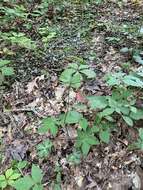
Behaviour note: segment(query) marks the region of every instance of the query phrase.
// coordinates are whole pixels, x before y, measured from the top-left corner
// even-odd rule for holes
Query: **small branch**
[[[33,108],[19,108],[15,109],[9,110],[4,110],[5,114],[7,112],[32,112],[40,118],[44,118],[46,116],[44,116],[37,111]]]

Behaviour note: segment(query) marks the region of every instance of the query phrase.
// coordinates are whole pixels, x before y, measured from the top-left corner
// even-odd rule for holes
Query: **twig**
[[[37,111],[33,108],[18,108],[16,109],[8,110],[4,110],[5,114],[7,112],[32,112],[36,115],[41,118],[42,118],[46,117],[44,116]]]

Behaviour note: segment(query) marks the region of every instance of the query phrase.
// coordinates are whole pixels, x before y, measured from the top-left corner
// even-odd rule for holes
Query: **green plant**
[[[81,155],[80,151],[74,151],[74,152],[67,156],[67,160],[69,164],[74,165],[78,165],[81,161]]]
[[[135,115],[132,113],[136,113],[140,110],[135,107],[136,101],[136,99],[133,94],[132,91],[132,90],[126,88],[120,87],[117,88],[112,90],[112,95],[110,96],[94,96],[88,97],[89,103],[92,109],[99,109],[104,111],[99,112],[99,114],[100,118],[104,118],[110,121],[113,121],[112,115],[114,115],[114,113],[119,114],[123,119],[129,126],[133,126],[133,120],[132,115]]]
[[[36,190],[43,190],[42,180],[43,176],[43,173],[41,169],[37,166],[33,164],[32,167],[31,171],[31,175],[28,175],[18,179],[13,185],[13,187],[17,190],[31,190],[29,189]]]
[[[14,71],[13,67],[7,66],[7,65],[11,64],[11,61],[9,60],[2,60],[1,58],[0,63],[0,84],[1,86],[4,81],[4,79],[6,76],[10,76],[14,75]]]
[[[95,78],[96,74],[95,73],[88,65],[84,64],[83,60],[79,61],[81,62],[70,64],[68,67],[68,68],[63,71],[60,77],[60,81],[64,84],[71,87],[75,88],[79,88],[81,86],[83,79],[83,77],[87,77],[85,78],[90,79]]]
[[[50,153],[53,146],[53,143],[48,139],[43,142],[37,145],[36,150],[37,148],[37,152],[39,156],[39,157],[44,158],[42,157],[47,157]]]
[[[0,188],[4,189],[5,188],[9,186],[13,186],[15,182],[19,177],[20,179],[21,174],[11,168],[9,169],[7,169],[4,174],[0,175]]]
[[[62,190],[61,187],[61,180],[62,182],[61,177],[61,168],[59,164],[60,163],[56,163],[55,170],[56,175],[56,179],[52,184],[52,189],[55,190]]]
[[[143,82],[142,78],[136,75],[136,73],[132,72],[131,74],[127,75],[126,74],[122,72],[118,72],[118,73],[111,74],[106,76],[106,80],[108,85],[113,86],[125,86],[138,87],[143,88]]]
[[[75,145],[75,147],[81,149],[83,154],[86,155],[87,155],[92,145],[97,145],[99,144],[99,140],[95,137],[91,130],[87,130],[86,132],[79,130],[77,131],[78,135]]]
[[[33,50],[36,48],[36,45],[34,41],[33,41],[24,34],[26,33],[19,32],[15,32],[11,31],[13,32],[4,33],[0,32],[0,36],[2,41],[4,41],[4,42],[14,46],[15,44],[15,46],[18,45],[19,47],[28,49]]]
[[[56,118],[52,117],[47,117],[49,118],[44,118],[42,121],[42,127],[39,128],[38,132],[41,133],[45,133],[49,131],[50,131],[53,136],[57,136],[56,135],[58,131],[58,122]]]
[[[52,27],[52,30],[51,28],[47,26],[42,26],[44,27],[40,27],[38,30],[38,31],[42,38],[42,42],[46,45],[51,39],[55,38],[57,34],[56,29],[55,31]]]

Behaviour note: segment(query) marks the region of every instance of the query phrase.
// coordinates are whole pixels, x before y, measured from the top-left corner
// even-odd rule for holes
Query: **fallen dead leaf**
[[[27,88],[26,92],[29,94],[33,91],[35,87],[38,88],[38,86],[37,81],[44,80],[44,75],[42,75],[35,78],[35,79],[27,84]]]

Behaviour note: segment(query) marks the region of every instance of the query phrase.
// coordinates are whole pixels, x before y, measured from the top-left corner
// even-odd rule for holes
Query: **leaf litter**
[[[104,95],[110,93],[110,89],[107,87],[101,77],[108,72],[120,70],[122,63],[126,61],[125,57],[119,53],[118,49],[123,45],[127,44],[131,46],[137,43],[134,39],[127,39],[121,44],[111,44],[106,38],[114,33],[110,27],[110,23],[114,25],[115,21],[119,26],[123,21],[133,22],[137,22],[141,14],[142,7],[131,6],[127,2],[122,8],[115,3],[109,3],[99,6],[93,5],[88,7],[88,11],[93,16],[94,22],[88,18],[84,18],[82,22],[83,26],[87,27],[87,22],[93,25],[89,30],[89,34],[85,32],[85,36],[79,32],[77,36],[77,31],[80,19],[75,14],[79,15],[79,7],[75,6],[73,10],[69,12],[69,22],[67,22],[67,18],[63,16],[63,21],[59,22],[62,29],[62,37],[50,43],[45,53],[45,57],[38,61],[31,55],[23,55],[23,59],[27,60],[27,66],[31,72],[26,71],[22,63],[17,71],[19,78],[13,84],[11,88],[4,92],[2,96],[2,106],[3,112],[0,119],[0,135],[5,143],[3,150],[6,159],[2,161],[3,165],[0,170],[3,171],[10,165],[12,159],[19,160],[27,160],[32,163],[35,162],[40,164],[45,174],[45,182],[51,182],[55,177],[54,166],[58,161],[62,168],[62,190],[69,190],[75,189],[80,190],[112,190],[143,189],[142,181],[143,177],[142,173],[142,152],[134,152],[126,150],[128,142],[125,142],[124,136],[119,136],[111,139],[111,141],[107,146],[101,145],[93,149],[86,158],[82,159],[78,166],[69,165],[66,160],[67,156],[73,151],[72,145],[66,143],[66,133],[61,129],[53,142],[56,147],[46,161],[37,159],[35,146],[43,140],[47,138],[51,138],[49,134],[38,136],[36,130],[41,126],[41,119],[50,116],[57,115],[66,109],[64,106],[68,100],[72,106],[76,102],[85,102],[84,93],[89,94]],[[60,71],[59,66],[62,70],[69,62],[67,58],[72,55],[81,56],[93,66],[97,73],[96,81],[87,82],[79,92],[71,90],[69,94],[70,100],[67,96],[67,89],[60,84],[57,76]],[[76,126],[68,128],[71,138],[74,140],[76,136]],[[67,46],[72,47],[70,52],[62,53],[58,50],[64,50]],[[40,72],[43,69],[47,69],[50,73],[48,77]],[[115,36],[120,37],[122,31],[116,31]],[[86,40],[86,35],[91,35],[90,40]],[[45,190],[50,189],[48,185],[45,185]],[[22,77],[20,73],[26,72]],[[135,136],[134,131],[130,132]],[[105,24],[109,21],[109,25]],[[120,131],[122,133],[127,131]]]

